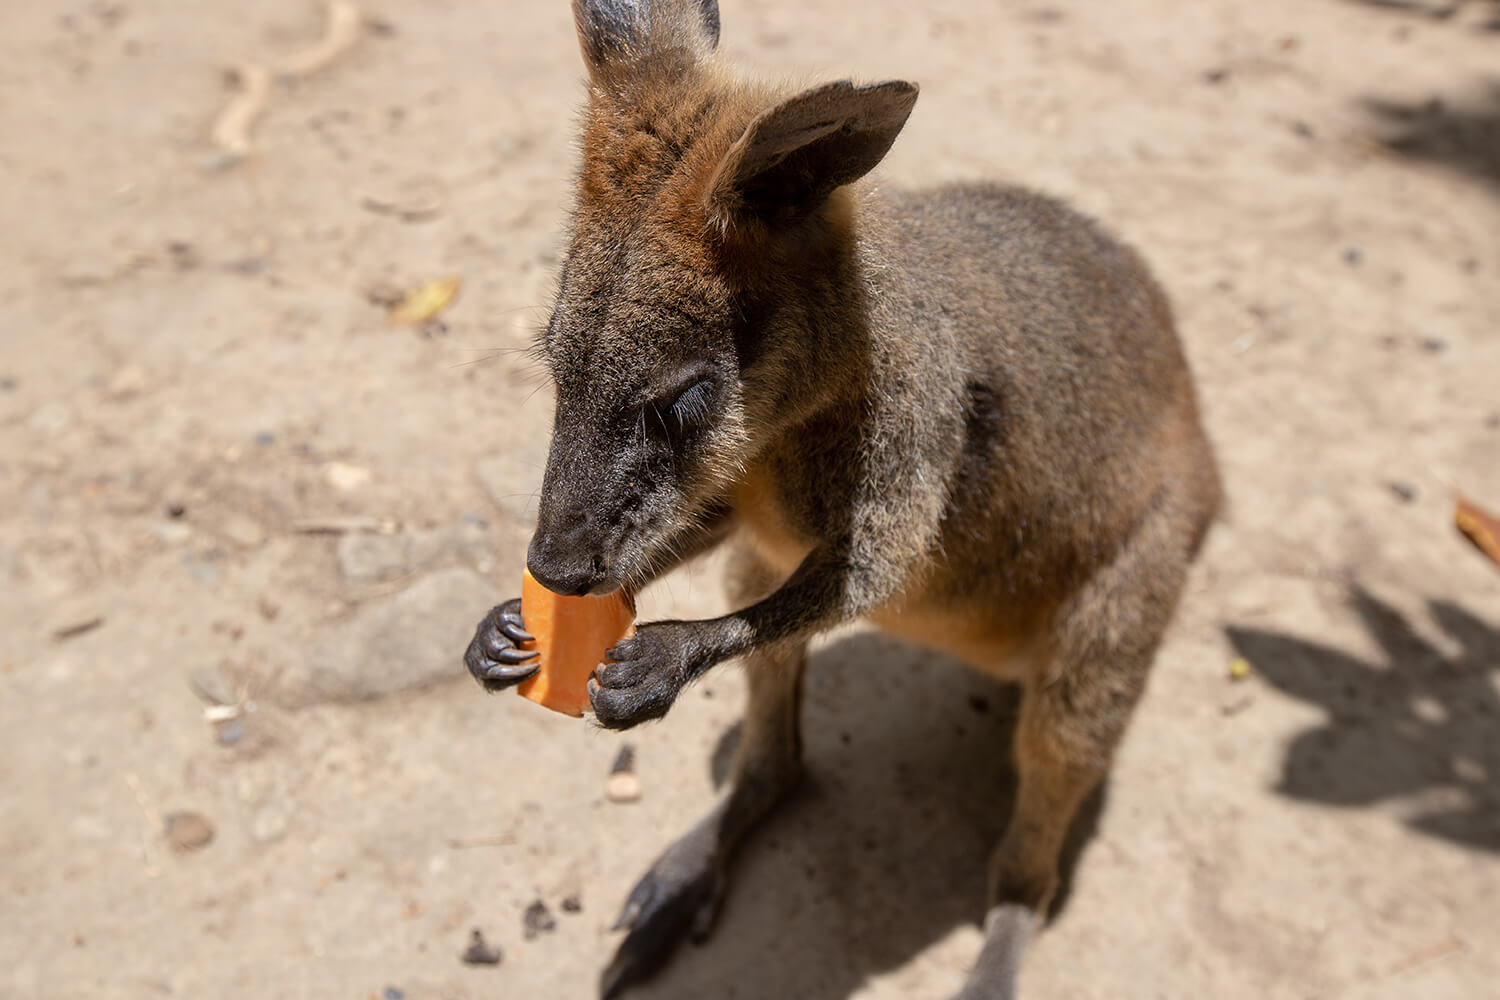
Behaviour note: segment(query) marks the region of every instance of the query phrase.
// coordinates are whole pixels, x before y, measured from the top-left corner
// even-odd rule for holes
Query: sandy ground
[[[225,69],[243,58],[273,61],[318,38],[324,14],[313,0],[64,2],[0,4],[0,789],[0,998],[587,997],[617,938],[606,930],[625,891],[660,848],[706,807],[743,687],[731,666],[688,691],[664,723],[620,737],[476,689],[458,663],[473,622],[494,598],[515,593],[552,405],[522,350],[546,308],[569,186],[581,72],[566,3],[371,2],[356,47],[308,79],[277,85],[247,160],[215,169],[208,128],[233,91]],[[1067,196],[1143,248],[1174,298],[1230,494],[1078,861],[1068,905],[1031,953],[1023,984],[1030,997],[1500,997],[1500,575],[1451,529],[1453,491],[1500,503],[1500,37],[1495,3],[1374,4],[1340,0],[927,3],[723,0],[724,52],[768,74],[915,78],[923,97],[882,174],[888,185],[996,175]],[[955,989],[979,944],[984,858],[1007,811],[1007,695],[945,662],[856,632],[821,644],[809,682],[807,787],[746,851],[715,939],[684,954],[642,997],[938,998]],[[452,273],[465,284],[439,327],[386,324],[382,292]],[[718,604],[713,565],[672,579],[647,598],[651,613],[697,613]],[[622,741],[636,746],[642,800],[608,803],[603,780]],[[162,820],[181,810],[204,816],[215,836],[197,851],[172,850]],[[505,953],[498,968],[459,963],[473,927]],[[539,899],[557,924],[528,940],[522,911]],[[1228,679],[1234,657],[1253,664],[1249,680]]]

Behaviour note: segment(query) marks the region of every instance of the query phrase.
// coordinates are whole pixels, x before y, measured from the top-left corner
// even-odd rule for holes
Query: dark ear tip
[[[855,88],[857,92],[879,95],[889,107],[902,109],[909,113],[915,103],[919,93],[919,85],[913,82],[902,80],[890,80]]]

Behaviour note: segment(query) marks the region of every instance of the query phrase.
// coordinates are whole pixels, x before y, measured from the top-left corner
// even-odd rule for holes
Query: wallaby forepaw
[[[601,998],[610,1000],[656,972],[685,938],[700,943],[706,939],[715,919],[723,889],[723,881],[716,865],[706,858],[701,867],[683,868],[674,857],[675,847],[645,875],[630,893],[613,929],[628,929],[628,934],[601,977]]]
[[[607,652],[608,662],[600,665],[588,682],[588,693],[597,721],[606,728],[623,729],[664,716],[690,678],[694,676],[692,651],[694,647],[692,626],[681,622],[655,622],[639,627],[634,635],[620,642]]]
[[[520,601],[518,597],[493,608],[480,623],[464,657],[465,663],[471,674],[489,691],[503,690],[529,678],[538,671],[537,652],[518,648],[519,643],[534,639],[525,630],[520,611]]]

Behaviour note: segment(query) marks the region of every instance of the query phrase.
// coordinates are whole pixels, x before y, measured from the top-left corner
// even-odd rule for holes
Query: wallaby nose
[[[527,565],[533,577],[550,591],[566,596],[583,596],[604,579],[605,569],[603,559],[590,553],[580,546],[568,544],[567,540],[559,540],[555,535],[539,532],[534,535],[528,548]]]

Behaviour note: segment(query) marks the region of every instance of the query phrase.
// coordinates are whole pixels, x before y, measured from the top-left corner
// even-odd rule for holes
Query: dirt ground
[[[587,997],[618,938],[607,930],[628,887],[659,850],[708,806],[743,692],[734,666],[689,689],[666,721],[619,737],[473,686],[458,659],[478,615],[517,587],[551,415],[550,393],[522,350],[546,311],[570,185],[582,72],[566,3],[370,0],[356,45],[307,78],[277,83],[243,161],[216,159],[209,128],[234,91],[225,70],[246,58],[271,64],[318,39],[325,13],[315,0],[61,2],[0,4],[0,789],[0,998]],[[1500,43],[1497,5],[1306,0],[961,2],[722,0],[724,52],[743,67],[801,78],[913,78],[923,94],[881,177],[891,186],[1001,176],[1066,196],[1145,250],[1174,299],[1230,494],[1082,849],[1066,906],[1030,954],[1022,986],[1030,998],[1500,997],[1500,575],[1451,528],[1455,490],[1500,508]],[[984,860],[1007,811],[1007,693],[927,655],[855,630],[817,647],[806,708],[809,781],[743,854],[718,932],[638,994],[644,998],[940,998],[956,988],[979,945]],[[463,277],[459,300],[424,330],[385,322],[384,294],[449,274]],[[647,616],[706,613],[720,601],[713,564],[673,578],[646,597]],[[635,746],[642,800],[607,802],[604,777],[622,742]],[[191,851],[170,846],[163,818],[183,811],[207,820],[213,840]],[[504,952],[498,967],[461,964],[473,927]],[[527,938],[522,913],[540,899],[556,925]]]

